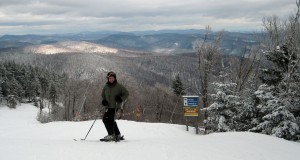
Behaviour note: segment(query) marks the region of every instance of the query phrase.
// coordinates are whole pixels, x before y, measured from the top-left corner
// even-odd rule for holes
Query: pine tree
[[[7,97],[10,93],[10,85],[9,81],[7,77],[3,77],[3,81],[1,85],[3,97]]]
[[[50,99],[52,106],[55,106],[57,97],[57,92],[54,84],[52,83],[50,86],[50,94],[49,92]]]
[[[282,138],[294,140],[300,139],[300,125],[299,121],[300,103],[299,83],[300,79],[299,65],[300,65],[299,35],[300,1],[296,2],[298,8],[296,16],[291,16],[288,22],[281,22],[275,17],[264,20],[265,27],[271,42],[271,46],[266,56],[268,62],[263,70],[261,79],[265,84],[260,86],[258,91],[255,92],[255,95],[258,100],[257,106],[259,119],[258,120],[258,124],[249,131],[251,131],[274,135]]]
[[[29,101],[32,101],[32,99],[35,103],[36,97],[37,96],[41,95],[40,94],[41,86],[40,88],[40,83],[37,77],[36,78],[36,73],[33,68],[30,68],[30,72],[28,76],[28,80],[26,90],[26,95],[29,99]]]
[[[291,54],[288,45],[283,45],[281,46],[277,46],[276,49],[270,52],[266,56],[269,63],[269,67],[263,69],[261,80],[266,85],[261,85],[259,90],[255,93],[260,102],[257,107],[261,118],[258,125],[249,130],[266,134],[274,135],[282,138],[296,140],[299,138],[300,130],[299,126],[300,126],[299,122],[297,120],[298,115],[294,113],[300,112],[299,106],[300,102],[299,91],[299,85],[297,85],[299,82],[299,66],[295,64],[295,61],[299,61],[299,60],[296,54]]]
[[[258,124],[249,131],[263,133],[265,134],[274,135],[278,137],[287,139],[291,140],[297,140],[300,129],[295,117],[289,110],[289,106],[285,103],[289,102],[282,98],[282,93],[274,86],[269,86],[265,84],[260,86],[258,91],[256,91],[256,97],[259,102],[257,106],[258,112],[258,118],[256,122]]]
[[[0,64],[0,77],[3,77],[1,78],[6,77],[6,72],[7,72],[5,67],[3,63],[1,61]]]
[[[254,94],[247,99],[244,100],[242,106],[238,108],[238,113],[234,118],[233,120],[235,121],[235,129],[238,131],[247,131],[252,128],[258,125],[259,121],[258,111],[257,104],[257,99]]]
[[[9,81],[11,81],[10,86],[10,92],[11,90],[10,94],[15,96],[19,98],[19,99],[23,97],[24,91],[22,86],[14,77]]]
[[[260,77],[263,83],[270,85],[277,85],[284,80],[284,74],[288,72],[289,66],[293,61],[297,59],[296,55],[291,55],[291,57],[290,57],[288,52],[288,48],[286,45],[280,46],[282,47],[277,46],[277,47],[274,51],[266,53],[266,57],[269,62],[270,65],[267,66],[270,68],[265,68],[262,70],[263,76]]]
[[[236,125],[234,119],[238,112],[238,108],[243,104],[241,104],[239,96],[234,95],[234,91],[233,93],[232,90],[237,85],[234,83],[213,83],[215,84],[217,93],[212,95],[214,99],[214,103],[210,105],[207,109],[207,116],[208,114],[207,123],[207,128],[212,131],[216,131],[220,132],[236,130]]]
[[[9,95],[7,99],[8,103],[7,104],[9,108],[16,108],[17,102],[17,98],[13,95]]]
[[[175,79],[172,84],[173,92],[174,90],[175,95],[179,97],[179,96],[187,94],[185,92],[185,90],[181,79],[178,73],[175,77]]]
[[[0,77],[0,105],[2,103],[2,99],[3,97],[1,84],[3,83],[2,77]]]
[[[2,86],[4,82],[4,78],[6,74],[5,75],[6,70],[3,64],[3,63],[0,62],[0,103],[2,103],[3,95],[4,97],[3,92],[3,88],[2,90],[3,87]]]

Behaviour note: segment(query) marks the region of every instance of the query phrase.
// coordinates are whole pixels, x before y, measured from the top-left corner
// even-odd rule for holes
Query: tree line
[[[265,39],[262,40],[262,45],[257,48],[245,50],[245,57],[240,57],[229,63],[228,65],[224,64],[224,57],[220,56],[219,52],[220,50],[218,42],[222,35],[221,33],[212,43],[208,43],[204,40],[198,44],[198,48],[200,80],[202,84],[200,91],[207,114],[207,129],[211,132],[242,131],[248,131],[262,133],[272,135],[290,140],[300,140],[300,96],[299,92],[300,74],[300,31],[300,25],[299,21],[300,13],[300,2],[297,0],[297,11],[295,15],[290,16],[288,20],[280,20],[277,16],[267,17],[263,18],[263,27],[266,34]],[[210,33],[210,27],[206,30]],[[217,74],[212,73],[217,72]]]
[[[25,65],[17,64],[12,61],[0,61],[0,81],[1,86],[0,91],[1,97],[7,97],[12,96],[16,98],[20,102],[25,99],[29,102],[35,102],[39,101],[35,98],[39,97],[41,102],[42,100],[47,99],[54,103],[58,102],[57,101],[57,90],[62,84],[63,75],[59,75],[54,73],[52,73],[45,69],[43,69],[29,65]]]
[[[12,108],[16,108],[17,104],[23,102],[32,102],[36,106],[40,108],[39,118],[41,118],[42,110],[47,106],[51,114],[50,110],[54,108],[59,100],[60,89],[64,84],[64,80],[66,79],[66,75],[61,75],[50,72],[46,69],[41,68],[23,64],[18,64],[13,61],[0,61],[0,91],[1,103],[5,103]]]

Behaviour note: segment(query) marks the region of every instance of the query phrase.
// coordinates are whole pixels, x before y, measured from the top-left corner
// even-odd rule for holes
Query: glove
[[[108,101],[104,99],[102,101],[102,105],[105,106],[107,106],[108,105]]]
[[[122,100],[121,96],[116,96],[115,99],[115,101],[121,103],[122,101]]]

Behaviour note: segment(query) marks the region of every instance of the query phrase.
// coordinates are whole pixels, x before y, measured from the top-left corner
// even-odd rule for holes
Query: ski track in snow
[[[97,120],[86,140],[82,141],[94,120],[79,122],[55,122],[42,124],[35,120],[39,109],[29,104],[23,104],[15,109],[0,106],[0,151],[1,159],[6,160],[97,160],[101,159],[106,160],[114,160],[118,159],[127,160],[135,160],[139,159],[148,160],[181,160],[185,159],[189,160],[193,159],[218,160],[281,160],[285,159],[290,160],[299,160],[300,156],[299,152],[300,148],[300,143],[288,141],[274,137],[260,134],[244,132],[216,133],[208,135],[196,135],[191,127],[187,133],[185,126],[181,125],[154,123],[147,123],[122,120],[118,120],[119,127],[126,140],[123,142],[101,142],[98,140],[107,134],[101,119]],[[73,139],[79,139],[75,142]]]

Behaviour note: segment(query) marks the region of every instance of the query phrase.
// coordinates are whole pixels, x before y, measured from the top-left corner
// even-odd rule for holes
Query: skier
[[[108,133],[109,134],[102,139],[99,140],[103,141],[118,141],[123,139],[120,132],[116,122],[115,120],[115,116],[118,110],[121,107],[122,103],[125,103],[127,98],[129,94],[127,89],[124,86],[117,82],[116,75],[116,73],[112,72],[108,72],[107,77],[107,82],[103,88],[101,96],[102,96],[102,105],[106,107],[106,109],[103,118],[103,122],[105,126]]]

